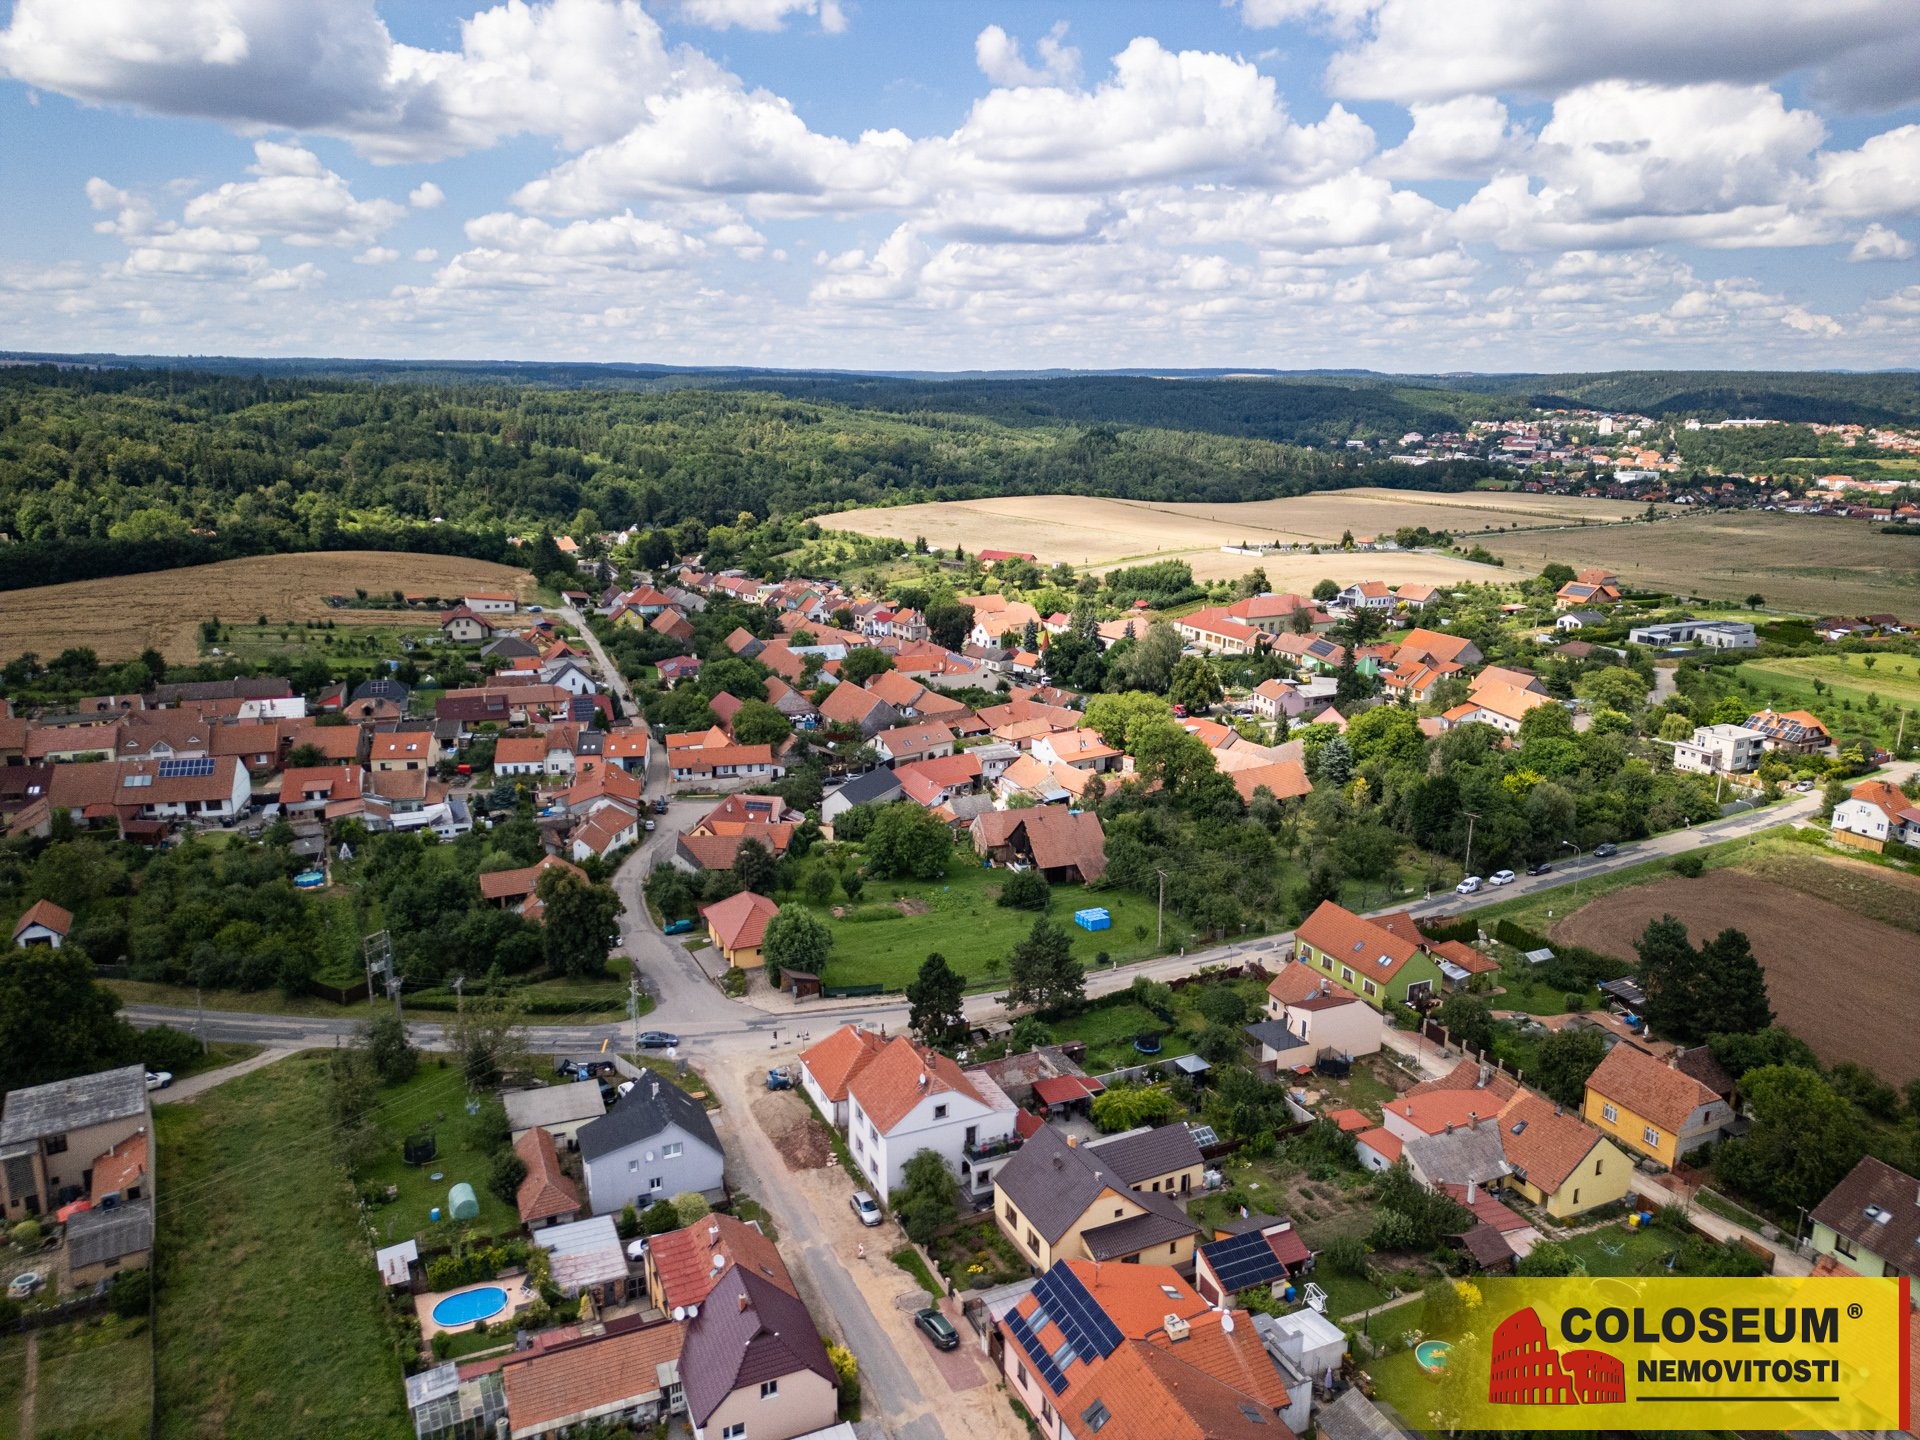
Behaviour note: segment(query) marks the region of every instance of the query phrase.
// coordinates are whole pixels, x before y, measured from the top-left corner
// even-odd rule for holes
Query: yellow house
[[[1682,1056],[1677,1052],[1666,1062],[1624,1041],[1616,1044],[1588,1079],[1582,1111],[1587,1122],[1626,1147],[1669,1168],[1691,1150],[1715,1138],[1733,1116],[1730,1105],[1710,1087],[1680,1067]]]
[[[780,908],[771,899],[751,892],[741,892],[731,897],[701,909],[711,941],[725,957],[730,967],[736,969],[759,968],[764,965],[762,947],[766,926]]]
[[[1051,1127],[1042,1126],[994,1176],[994,1215],[999,1226],[1025,1258],[1043,1272],[1062,1259],[1151,1263],[1185,1269],[1191,1265],[1198,1231],[1168,1182],[1177,1186],[1187,1171],[1182,1167],[1145,1177],[1145,1183],[1161,1185],[1159,1190],[1134,1188],[1110,1169],[1099,1148],[1075,1147]]]
[[[1543,1097],[1523,1089],[1502,1108],[1498,1120],[1503,1155],[1512,1169],[1504,1183],[1557,1219],[1570,1218],[1625,1198],[1629,1192],[1632,1161],[1606,1138]]]

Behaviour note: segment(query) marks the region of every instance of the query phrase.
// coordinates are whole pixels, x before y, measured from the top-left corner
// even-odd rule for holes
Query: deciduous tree
[[[762,948],[766,965],[772,970],[783,968],[815,974],[823,974],[833,945],[832,930],[804,906],[783,906],[768,922],[764,933]]]
[[[909,1027],[929,1047],[950,1051],[966,1041],[967,1025],[964,1010],[964,981],[938,951],[929,954],[905,992],[910,1006]]]

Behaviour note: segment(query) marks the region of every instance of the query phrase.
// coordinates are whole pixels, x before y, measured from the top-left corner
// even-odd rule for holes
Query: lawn
[[[1050,1026],[1057,1042],[1079,1041],[1089,1046],[1083,1067],[1091,1074],[1101,1074],[1190,1052],[1205,1023],[1196,1006],[1202,987],[1188,986],[1172,995],[1173,1023],[1171,1027],[1154,1012],[1130,1000],[1098,1006]],[[1238,991],[1245,1001],[1250,1019],[1256,1019],[1266,996],[1263,985],[1256,979],[1214,982]],[[1162,1048],[1157,1057],[1144,1055],[1134,1049],[1134,1040],[1143,1030],[1162,1033]]]
[[[34,1440],[145,1440],[150,1420],[153,1371],[153,1341],[146,1319],[122,1320],[110,1316],[73,1325],[50,1327],[39,1332]]]
[[[1679,1247],[1679,1239],[1667,1231],[1656,1229],[1628,1231],[1623,1223],[1597,1230],[1560,1242],[1581,1261],[1591,1276],[1632,1276],[1665,1273],[1663,1261]]]
[[[400,1361],[382,1313],[381,1290],[347,1176],[326,1141],[333,1122],[325,1101],[325,1051],[306,1053],[235,1079],[191,1105],[157,1109],[159,1222],[155,1371],[161,1440],[327,1434],[364,1440],[407,1440],[413,1431],[406,1418]]]
[[[1882,707],[1920,705],[1920,661],[1910,654],[1891,651],[1882,654],[1840,653],[1750,661],[1738,667],[1738,675],[1764,687],[1790,687],[1814,700],[1813,679],[1823,681],[1832,697],[1851,699],[1856,707],[1863,707],[1870,695],[1877,695]],[[1837,702],[1830,698],[1820,707],[1823,711]]]
[[[20,1427],[21,1372],[24,1361],[25,1345],[24,1336],[0,1337],[0,1440],[20,1440]]]
[[[363,1185],[398,1187],[399,1199],[372,1211],[370,1217],[384,1244],[447,1226],[448,1190],[458,1181],[470,1182],[481,1206],[478,1220],[467,1222],[475,1234],[506,1235],[518,1230],[518,1212],[495,1196],[486,1184],[491,1160],[470,1138],[472,1123],[466,1111],[468,1094],[461,1070],[427,1061],[415,1077],[403,1085],[381,1090],[377,1119],[388,1146],[379,1159],[365,1167],[359,1177]],[[423,1125],[433,1131],[438,1153],[429,1165],[417,1167],[407,1165],[401,1149],[407,1136]],[[437,1206],[443,1214],[438,1228],[429,1213]],[[435,1172],[445,1177],[437,1182],[430,1178]]]
[[[869,880],[856,906],[837,896],[835,906],[813,907],[835,932],[827,976],[831,985],[879,984],[900,991],[913,979],[928,953],[938,950],[975,987],[1004,983],[1004,969],[990,969],[989,961],[1002,962],[1033,925],[1035,912],[998,906],[994,901],[1006,871],[982,867],[969,846],[956,847],[946,878],[933,881]],[[1064,884],[1054,887],[1049,916],[1068,930],[1076,957],[1089,966],[1100,950],[1121,962],[1155,955],[1155,903],[1150,899],[1115,889],[1096,890]],[[1103,906],[1112,914],[1112,929],[1099,932],[1084,931],[1071,922],[1075,909]],[[1167,948],[1192,944],[1192,933],[1170,913],[1165,924]],[[863,918],[833,917],[831,908],[841,908]]]
[[[184,1078],[229,1066],[251,1058],[261,1053],[264,1046],[239,1042],[215,1042],[206,1043],[202,1053],[188,1064],[171,1072],[176,1081]]]

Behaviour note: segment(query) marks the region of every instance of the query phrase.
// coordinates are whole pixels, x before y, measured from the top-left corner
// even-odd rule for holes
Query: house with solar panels
[[[1244,1291],[1265,1290],[1279,1296],[1300,1277],[1312,1271],[1315,1256],[1286,1216],[1256,1215],[1215,1227],[1217,1238],[1196,1248],[1194,1288],[1212,1303],[1222,1304]]]
[[[1053,1265],[997,1324],[989,1347],[1018,1400],[1047,1440],[1095,1436],[1120,1416],[1112,1434],[1150,1434],[1167,1440],[1292,1440],[1285,1417],[1292,1397],[1247,1310],[1215,1309],[1169,1267],[1070,1260]]]
[[[237,755],[118,761],[113,803],[115,809],[143,820],[191,820],[228,823],[246,811],[251,793],[250,775]]]

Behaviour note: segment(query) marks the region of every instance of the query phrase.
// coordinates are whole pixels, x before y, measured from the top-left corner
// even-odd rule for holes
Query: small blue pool
[[[1423,1369],[1432,1372],[1443,1371],[1446,1367],[1451,1348],[1448,1342],[1433,1340],[1421,1341],[1415,1350],[1416,1361]]]
[[[433,1320],[442,1327],[454,1328],[490,1318],[505,1308],[508,1302],[507,1291],[495,1285],[468,1290],[450,1295],[434,1306],[432,1313]]]

